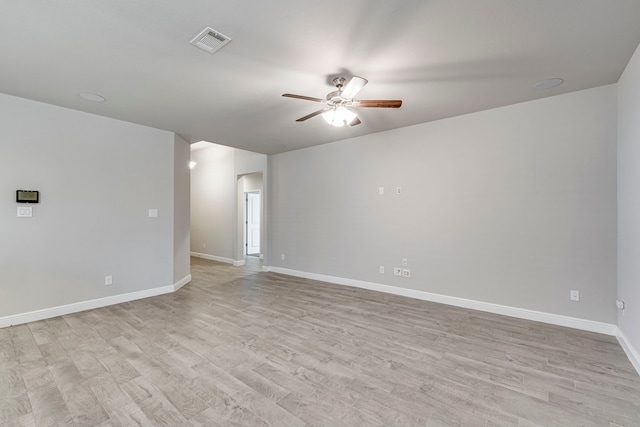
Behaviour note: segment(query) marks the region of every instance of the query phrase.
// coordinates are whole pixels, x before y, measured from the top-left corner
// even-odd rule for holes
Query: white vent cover
[[[189,42],[199,48],[209,53],[213,53],[220,49],[232,40],[228,37],[209,27],[207,27],[200,33]]]

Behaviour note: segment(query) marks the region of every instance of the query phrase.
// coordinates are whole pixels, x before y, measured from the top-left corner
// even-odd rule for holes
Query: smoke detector
[[[199,48],[209,53],[213,53],[219,50],[225,45],[231,41],[231,38],[228,37],[210,27],[206,27],[206,28],[190,41],[190,43]]]

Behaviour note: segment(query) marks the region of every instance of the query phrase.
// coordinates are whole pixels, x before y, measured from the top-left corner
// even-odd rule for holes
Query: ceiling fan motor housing
[[[337,90],[339,91],[334,91],[329,93],[326,98],[327,100],[327,104],[332,105],[337,105],[345,101],[341,96],[341,91]]]

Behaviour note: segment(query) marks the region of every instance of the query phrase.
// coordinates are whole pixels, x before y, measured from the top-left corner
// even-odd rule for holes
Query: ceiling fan
[[[354,100],[353,98],[369,81],[361,77],[354,76],[345,86],[345,77],[337,77],[332,80],[337,90],[330,92],[324,99],[286,93],[281,96],[317,102],[327,105],[326,107],[295,120],[301,122],[321,114],[327,123],[337,127],[341,127],[347,124],[351,126],[357,125],[361,123],[356,113],[349,108],[399,108],[402,104],[402,100]]]

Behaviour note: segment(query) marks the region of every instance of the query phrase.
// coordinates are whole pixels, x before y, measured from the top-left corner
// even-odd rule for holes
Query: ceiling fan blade
[[[361,122],[359,118],[357,117],[349,123],[349,126],[355,126],[361,124]]]
[[[327,101],[319,98],[311,97],[286,93],[281,96],[292,98],[305,100],[317,102],[324,103]]]
[[[321,114],[327,111],[333,109],[331,108],[323,108],[325,109],[318,110],[305,116],[300,118],[295,121],[299,122],[302,122],[306,120]]]
[[[353,76],[347,84],[342,90],[341,96],[345,99],[352,99],[369,81],[361,77]]]
[[[358,101],[354,101],[355,107],[370,108],[400,108],[402,104],[402,100],[360,100]]]

